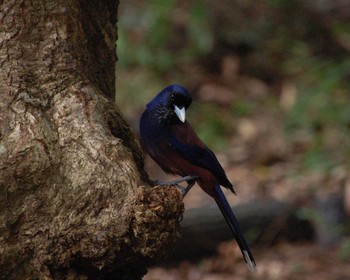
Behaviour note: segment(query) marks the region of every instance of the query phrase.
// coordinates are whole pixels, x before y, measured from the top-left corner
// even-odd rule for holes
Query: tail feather
[[[231,229],[236,240],[240,248],[248,267],[252,272],[256,272],[256,264],[253,256],[245,239],[239,224],[220,186],[218,184],[215,188],[216,198],[216,202],[220,209],[226,221]]]

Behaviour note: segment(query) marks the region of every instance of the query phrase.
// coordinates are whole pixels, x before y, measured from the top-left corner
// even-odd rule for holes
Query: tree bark
[[[144,186],[148,179],[143,170],[143,159],[141,150],[131,131],[114,105],[116,52],[115,52],[117,9],[118,1],[108,0],[68,1],[43,1],[5,0],[0,3],[0,240],[0,279],[140,279],[150,261],[163,256],[179,236],[179,219],[183,211],[182,197],[175,188],[151,188]]]

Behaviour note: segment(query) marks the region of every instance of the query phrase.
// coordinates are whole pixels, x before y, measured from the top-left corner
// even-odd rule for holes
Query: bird
[[[199,137],[186,119],[186,111],[190,106],[192,102],[192,98],[188,91],[184,86],[177,84],[173,84],[166,87],[162,90],[146,105],[146,109],[141,115],[139,127],[140,135],[140,141],[143,148],[150,156],[162,169],[166,173],[181,176],[181,179],[167,183],[162,183],[165,185],[173,185],[185,181],[189,183],[183,195],[197,182],[201,189],[215,200],[238,244],[244,259],[249,269],[254,272],[256,271],[256,263],[236,217],[233,212],[222,190],[221,186],[235,193],[233,186],[228,179],[223,168],[215,155]]]

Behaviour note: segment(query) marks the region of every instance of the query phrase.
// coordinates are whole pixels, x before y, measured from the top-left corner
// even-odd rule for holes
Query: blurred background
[[[260,1],[240,0],[203,1],[195,0],[129,0],[120,2],[119,13],[117,51],[119,59],[117,65],[117,104],[136,134],[138,130],[138,120],[146,104],[162,89],[169,84],[180,83],[188,88],[194,100],[186,117],[200,136],[217,155],[236,190],[237,196],[226,192],[244,229],[257,263],[258,272],[253,275],[248,270],[226,224],[215,204],[199,187],[194,187],[184,200],[186,209],[183,222],[183,239],[168,260],[161,260],[143,279],[190,279],[313,279],[350,279],[350,228],[349,224],[350,204],[350,34],[350,0],[316,0],[302,1],[264,0]],[[147,170],[152,178],[168,179],[152,160],[147,160]]]

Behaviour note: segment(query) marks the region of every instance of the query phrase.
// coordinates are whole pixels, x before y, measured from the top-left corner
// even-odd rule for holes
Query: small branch
[[[249,243],[257,244],[270,243],[278,238],[283,237],[293,240],[298,239],[312,239],[314,235],[312,227],[308,221],[298,219],[295,214],[298,205],[291,205],[271,198],[267,198],[254,201],[234,207],[233,210],[236,215],[247,238]],[[182,237],[177,244],[175,250],[169,259],[165,260],[166,263],[178,262],[182,260],[198,260],[206,256],[216,254],[217,247],[219,243],[232,239],[233,237],[219,210],[215,208],[197,208],[186,211],[182,223]],[[268,236],[273,236],[272,240],[264,235],[268,232]],[[279,217],[284,217],[283,222]]]

